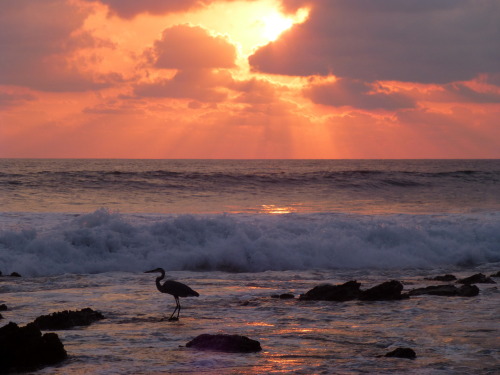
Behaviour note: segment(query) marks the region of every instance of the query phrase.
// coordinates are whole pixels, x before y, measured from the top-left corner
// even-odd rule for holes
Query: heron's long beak
[[[155,270],[152,270],[146,271],[143,273],[150,273],[157,272],[156,268]]]

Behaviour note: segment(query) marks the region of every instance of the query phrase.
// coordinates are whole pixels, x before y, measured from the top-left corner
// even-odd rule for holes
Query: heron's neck
[[[159,291],[160,290],[161,292],[161,288],[162,286],[160,282],[162,280],[165,278],[165,274],[163,271],[160,276],[156,278],[156,285]]]

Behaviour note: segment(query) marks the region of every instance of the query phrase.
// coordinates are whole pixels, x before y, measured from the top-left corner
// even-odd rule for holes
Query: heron
[[[172,314],[168,320],[170,321],[174,320],[178,320],[181,308],[179,297],[187,297],[194,296],[198,297],[199,293],[195,291],[188,286],[180,282],[172,280],[167,280],[162,284],[159,282],[165,278],[165,272],[163,268],[157,268],[149,271],[145,271],[145,273],[154,273],[158,272],[162,274],[156,278],[156,283],[157,289],[161,292],[170,294],[174,297],[176,302],[176,306]],[[177,317],[173,317],[177,310]]]

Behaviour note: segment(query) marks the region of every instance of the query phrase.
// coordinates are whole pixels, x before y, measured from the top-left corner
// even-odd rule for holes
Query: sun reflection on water
[[[280,206],[272,204],[268,205],[261,205],[261,213],[272,214],[286,214],[295,212],[298,210],[294,207],[288,206]]]

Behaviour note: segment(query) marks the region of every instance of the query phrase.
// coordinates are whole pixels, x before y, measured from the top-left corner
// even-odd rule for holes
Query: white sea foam
[[[0,270],[5,274],[15,271],[27,276],[54,275],[68,273],[97,273],[111,271],[127,271],[134,272],[160,266],[170,270],[250,272],[270,270],[339,269],[352,268],[427,268],[476,265],[500,261],[500,213],[429,215],[383,215],[379,216],[340,214],[240,215],[191,215],[169,216],[121,215],[101,209],[89,214],[73,217],[68,215],[44,214],[17,216],[2,213],[0,221],[4,230],[0,231]],[[19,220],[30,219],[23,229]]]

